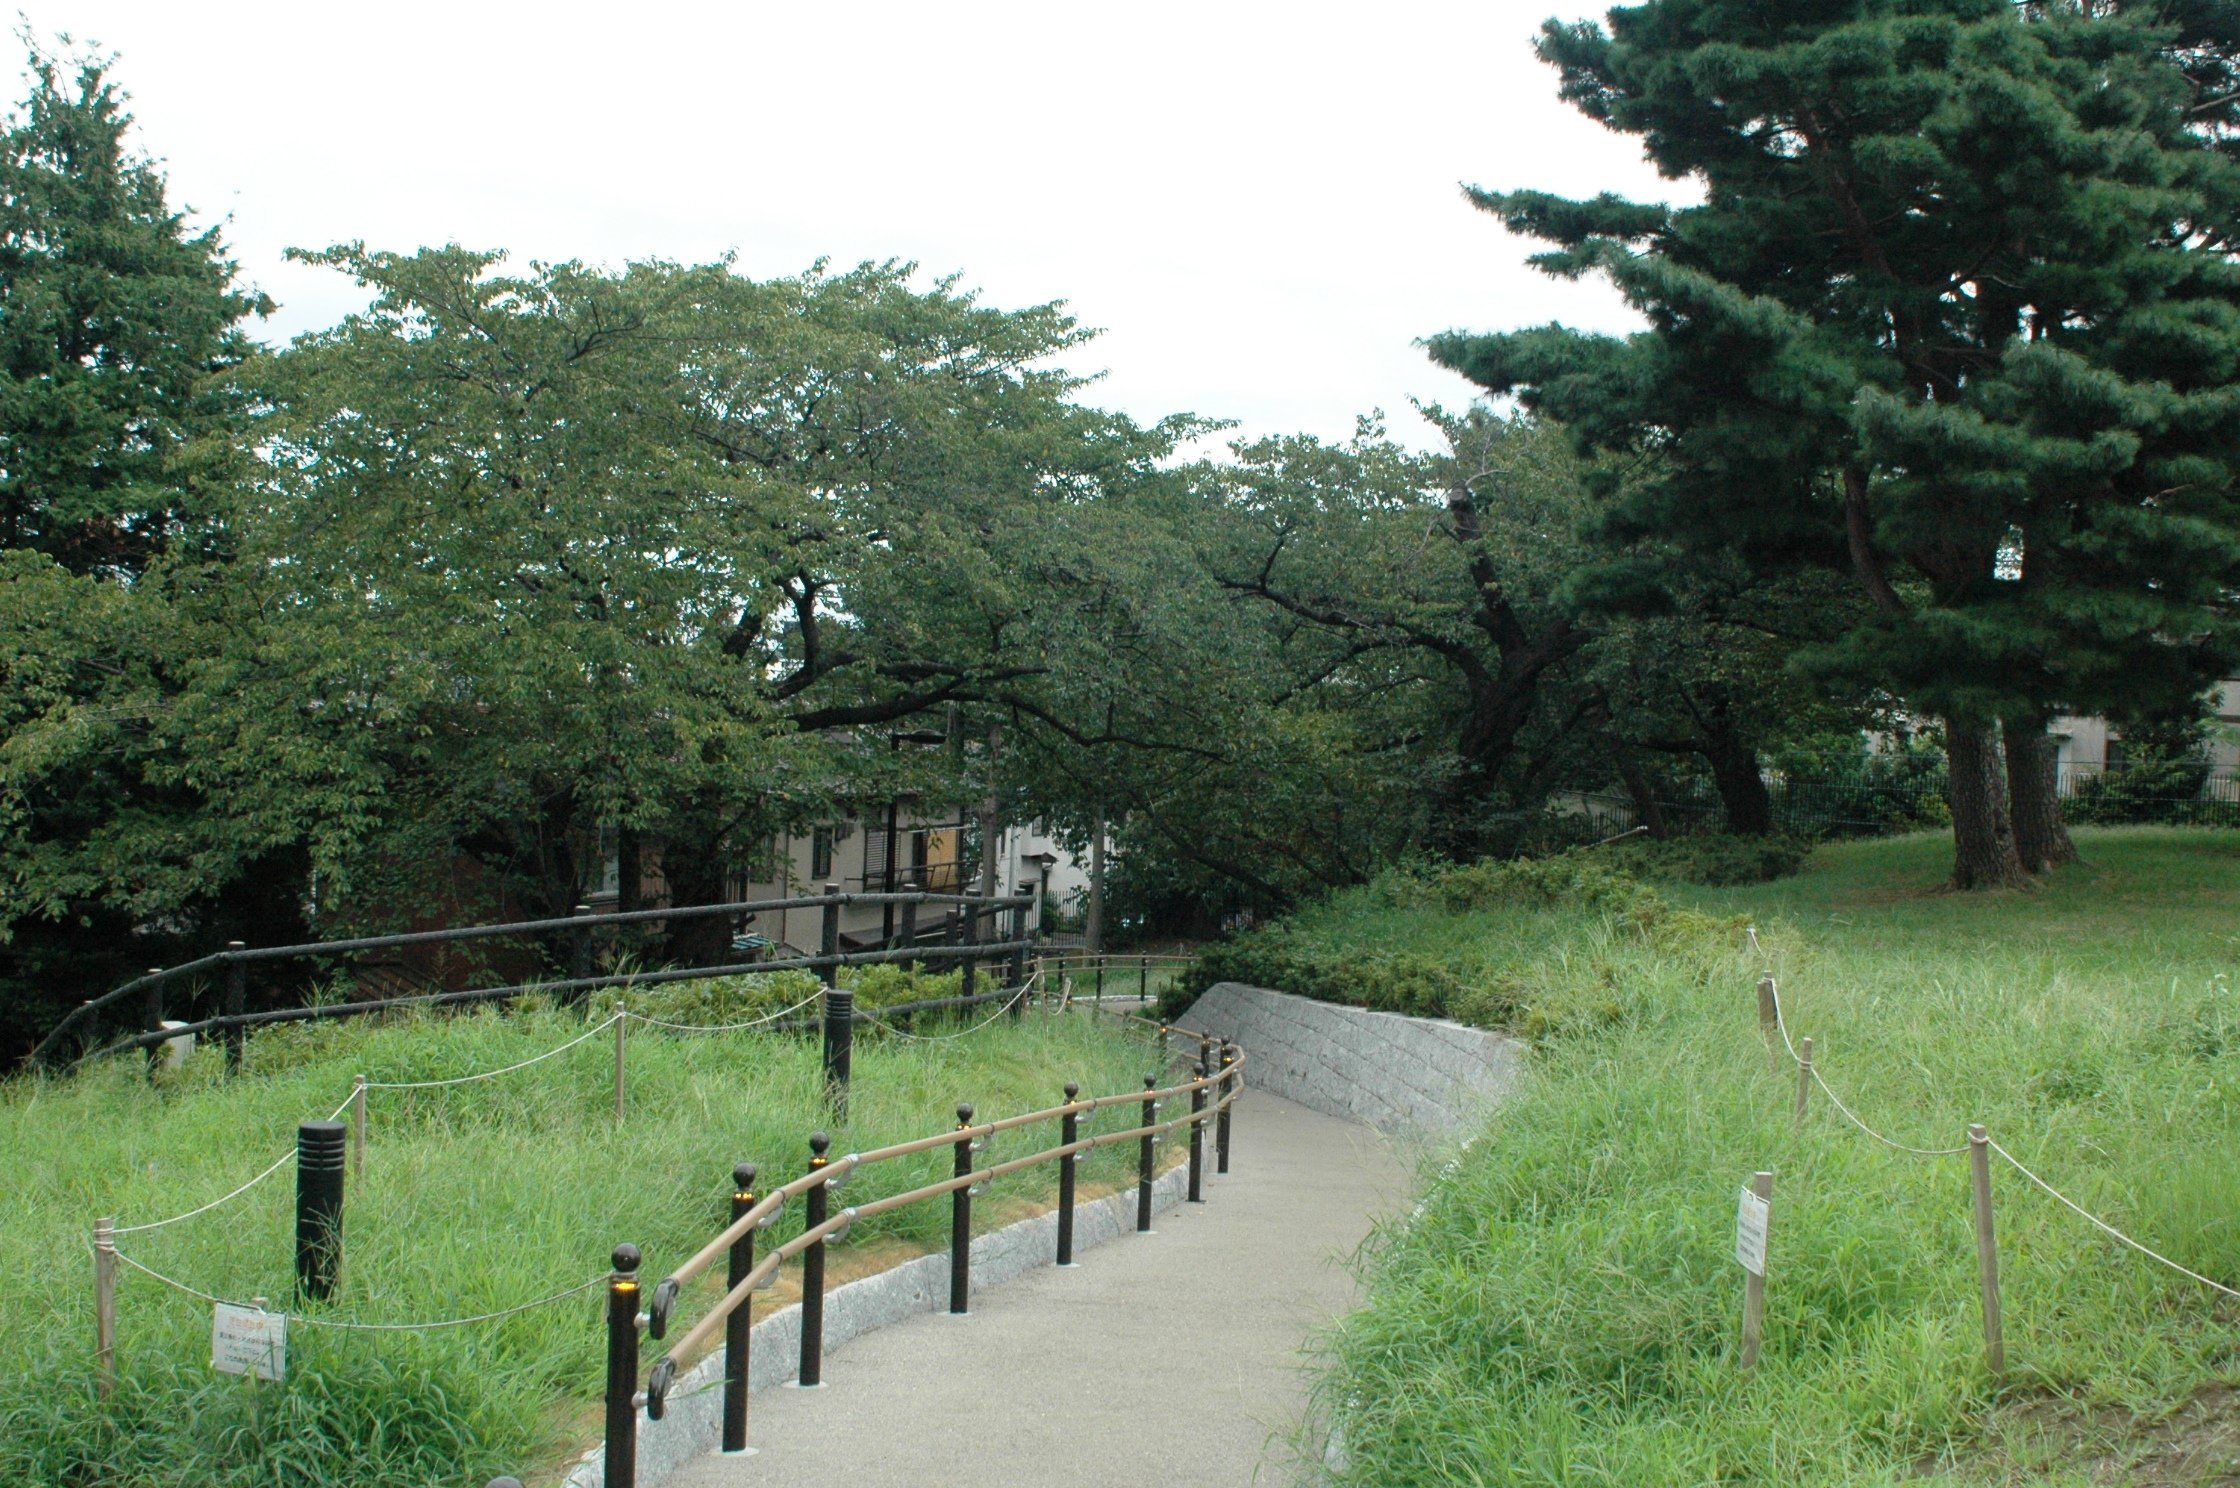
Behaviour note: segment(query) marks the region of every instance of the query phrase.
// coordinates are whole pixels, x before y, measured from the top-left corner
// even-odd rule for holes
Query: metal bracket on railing
[[[860,1154],[850,1153],[830,1165],[823,1187],[828,1194],[838,1192],[854,1175],[861,1160]]]
[[[767,1229],[775,1225],[785,1209],[788,1196],[782,1192],[778,1196],[778,1203],[771,1211],[761,1217],[756,1224],[756,1229]]]
[[[844,1239],[850,1231],[857,1214],[856,1208],[849,1207],[842,1210],[840,1216],[843,1224],[837,1229],[826,1236],[827,1242],[837,1242]]]
[[[975,1154],[983,1152],[987,1150],[991,1137],[982,1137],[969,1140],[967,1144],[967,1150]]]
[[[664,1419],[667,1395],[673,1384],[677,1368],[675,1360],[665,1355],[653,1367],[649,1374],[646,1389],[641,1397],[649,1419],[657,1421]]]
[[[968,1186],[965,1191],[968,1197],[977,1197],[986,1192],[992,1180],[983,1180],[977,1183]]]
[[[668,1321],[680,1291],[679,1283],[673,1278],[666,1278],[658,1284],[653,1293],[647,1314],[646,1332],[656,1340],[664,1338]]]

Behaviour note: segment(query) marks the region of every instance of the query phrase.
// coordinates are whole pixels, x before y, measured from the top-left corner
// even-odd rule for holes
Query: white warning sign
[[[1770,1203],[1745,1186],[1740,1193],[1736,1249],[1736,1261],[1751,1274],[1764,1276]]]
[[[212,1340],[212,1365],[220,1371],[235,1374],[253,1374],[262,1379],[277,1381],[285,1378],[287,1314],[221,1302],[215,1304]]]

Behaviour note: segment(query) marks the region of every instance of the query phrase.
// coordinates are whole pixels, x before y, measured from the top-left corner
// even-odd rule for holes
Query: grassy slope
[[[91,1403],[92,1292],[87,1237],[94,1216],[113,1213],[125,1225],[178,1213],[226,1192],[291,1144],[298,1119],[326,1116],[347,1095],[353,1073],[404,1081],[499,1067],[560,1044],[583,1026],[574,1016],[545,1012],[372,1028],[363,1024],[272,1032],[252,1046],[250,1078],[224,1086],[212,1052],[157,1089],[121,1060],[76,1079],[0,1086],[0,1260],[0,1340],[38,1389],[0,1393],[0,1482],[28,1485],[472,1485],[551,1453],[572,1415],[566,1400],[596,1395],[604,1363],[596,1294],[483,1326],[419,1335],[290,1330],[287,1386],[256,1391],[208,1371],[209,1310],[130,1271],[119,1285],[121,1390],[108,1408]],[[733,1161],[755,1160],[780,1181],[802,1170],[809,1130],[824,1124],[814,1042],[746,1035],[694,1039],[635,1031],[630,1046],[630,1117],[618,1131],[611,1110],[612,1042],[606,1034],[523,1073],[454,1090],[372,1095],[367,1175],[348,1195],[345,1285],[330,1314],[376,1321],[452,1317],[517,1305],[602,1273],[615,1242],[639,1243],[650,1278],[698,1247],[726,1214]],[[858,1042],[850,1127],[834,1133],[836,1154],[946,1129],[961,1098],[986,1118],[1054,1104],[1069,1077],[1092,1093],[1137,1087],[1151,1054],[1119,1021],[1032,1016],[943,1043]],[[118,1242],[136,1260],[221,1296],[289,1298],[292,1288],[292,1169],[284,1169],[243,1199],[200,1219]],[[859,1226],[850,1245],[946,1244],[947,1205],[919,1205]],[[854,1201],[947,1174],[947,1149],[866,1170],[848,1190]],[[1054,1168],[1007,1179],[982,1216],[1054,1183]],[[983,1163],[1033,1150],[1026,1133],[1001,1138]],[[1129,1157],[1117,1147],[1095,1154],[1094,1176],[1116,1175]]]
[[[1423,1216],[1376,1251],[1370,1303],[1342,1327],[1328,1389],[1347,1414],[1352,1483],[1612,1484],[1901,1482],[1933,1460],[1952,1482],[2085,1483],[2078,1456],[2036,1462],[2030,1444],[1985,1429],[1999,1399],[2051,1392],[2100,1407],[2102,1427],[2179,1402],[2203,1380],[2240,1378],[2230,1305],[2101,1237],[2001,1168],[1996,1175],[2011,1376],[1995,1386],[1983,1366],[1965,1158],[1914,1158],[1878,1147],[1815,1100],[1801,1132],[1791,1131],[1792,1073],[1773,1073],[1755,1028],[1753,973],[1733,928],[1708,926],[1650,949],[1633,930],[1582,914],[1511,911],[1451,917],[1378,908],[1366,896],[1326,907],[1308,923],[1324,939],[1447,952],[1487,973],[1520,978],[1558,1002],[1596,1001],[1615,1021],[1543,1045],[1535,1078],[1433,1194]],[[2240,1006],[2231,983],[2240,958],[2240,835],[2121,829],[2079,835],[2089,861],[2041,894],[1987,899],[1925,893],[1949,865],[1945,842],[1921,838],[1824,848],[1800,879],[1757,889],[1675,892],[1698,908],[1759,924],[1796,1033],[1815,1036],[1821,1070],[1862,1116],[1904,1142],[1953,1147],[1973,1119],[2070,1195],[2189,1266],[2240,1284]],[[1742,1275],[1732,1259],[1736,1189],[1759,1167],[1777,1171],[1765,1357],[1754,1380],[1734,1369]]]

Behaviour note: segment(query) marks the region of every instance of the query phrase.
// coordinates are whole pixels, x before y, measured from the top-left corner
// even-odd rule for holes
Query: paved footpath
[[[1082,1252],[1073,1269],[1046,1267],[974,1297],[969,1317],[928,1314],[860,1338],[826,1358],[822,1388],[777,1387],[752,1396],[748,1455],[702,1457],[669,1480],[674,1488],[1050,1488],[1054,1485],[1284,1485],[1291,1479],[1288,1437],[1304,1411],[1309,1380],[1301,1345],[1354,1300],[1347,1261],[1376,1218],[1406,1200],[1410,1165],[1373,1131],[1336,1120],[1261,1091],[1247,1090],[1237,1105],[1230,1175],[1207,1174],[1207,1204],[1179,1206],[1155,1218],[1155,1229]]]

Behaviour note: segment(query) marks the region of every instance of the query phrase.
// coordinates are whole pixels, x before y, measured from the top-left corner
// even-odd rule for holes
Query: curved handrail
[[[854,1222],[1105,1145],[1166,1135],[1178,1127],[1211,1122],[1241,1095],[1244,1053],[1231,1046],[1235,1056],[1220,1069],[1181,1084],[1094,1097],[833,1159],[761,1197],[692,1257],[668,1273],[656,1291],[673,1296],[699,1277],[734,1244],[778,1212],[790,1198],[844,1180],[861,1166],[966,1141],[977,1141],[1000,1132],[1115,1105],[1157,1103],[1174,1096],[1229,1087],[1200,1108],[1166,1120],[1119,1131],[1100,1133],[844,1209],[769,1251],[666,1350],[649,1375],[648,1406],[656,1411],[678,1367],[704,1349],[731,1314],[780,1269],[786,1260],[850,1227]]]

